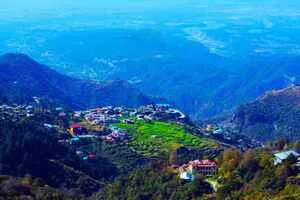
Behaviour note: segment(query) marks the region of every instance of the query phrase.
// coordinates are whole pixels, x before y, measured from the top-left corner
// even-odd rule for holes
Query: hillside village
[[[43,127],[47,129],[54,129],[61,133],[58,142],[73,149],[76,153],[83,161],[96,159],[96,153],[83,149],[85,142],[92,142],[96,140],[100,140],[105,142],[118,144],[119,143],[128,144],[132,136],[123,129],[115,125],[120,122],[129,126],[133,125],[139,121],[143,121],[150,124],[154,121],[163,121],[177,124],[182,127],[189,120],[181,111],[166,104],[162,104],[142,106],[138,108],[132,108],[108,106],[85,110],[70,112],[61,107],[57,107],[52,109],[42,109],[33,105],[8,105],[2,104],[0,110],[2,119],[9,118],[15,121],[21,120],[38,118],[46,114],[50,116],[49,121],[41,120]],[[205,137],[217,140],[221,145],[225,145],[246,150],[250,148],[259,147],[261,144],[255,141],[250,141],[247,137],[230,135],[230,131],[214,125],[208,124],[203,127],[197,128],[197,133]],[[190,160],[188,163],[177,166],[176,170],[180,178],[187,181],[193,181],[197,173],[207,177],[212,177],[218,175],[218,165],[216,161],[212,159],[204,159],[202,160]],[[300,158],[299,153],[290,150],[283,152],[274,152],[274,165],[280,164],[292,154],[298,161],[297,166],[300,166]]]
[[[179,110],[167,104],[159,104],[142,106],[138,108],[132,108],[108,106],[85,110],[77,111],[65,111],[63,107],[58,107],[51,109],[42,109],[33,105],[11,105],[11,106],[3,104],[0,108],[2,115],[19,120],[25,117],[29,118],[33,118],[35,114],[41,112],[51,114],[55,114],[56,118],[65,120],[69,127],[60,127],[70,134],[72,137],[83,138],[93,137],[94,138],[100,138],[110,142],[114,142],[119,140],[124,141],[128,139],[125,132],[114,126],[117,122],[121,121],[127,124],[134,124],[134,119],[148,122],[155,121],[162,121],[175,123],[179,125],[184,125],[190,122],[187,116]],[[231,131],[216,125],[207,124],[207,125],[198,128],[195,134],[203,136],[217,140],[226,145],[239,147],[243,150],[257,147],[262,145],[257,141],[251,140],[245,136],[234,134]],[[58,125],[45,121],[43,125],[47,128],[58,128]]]
[[[88,137],[92,137],[99,138],[108,142],[124,142],[128,141],[129,137],[127,133],[123,130],[114,126],[114,124],[121,121],[127,124],[134,124],[134,119],[150,122],[153,121],[165,120],[174,122],[179,124],[183,124],[185,120],[185,115],[177,109],[170,108],[170,105],[147,105],[136,109],[132,108],[120,107],[109,106],[98,108],[81,111],[75,111],[73,114],[73,118],[75,121],[79,121],[79,123],[71,124],[69,128],[69,131],[73,137],[84,138]]]

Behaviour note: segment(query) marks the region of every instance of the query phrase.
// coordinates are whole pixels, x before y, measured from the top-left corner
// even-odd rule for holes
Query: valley
[[[120,80],[127,81],[143,93],[154,98],[163,98],[169,103],[176,106],[195,119],[205,119],[218,115],[230,112],[239,105],[255,99],[266,91],[274,89],[281,89],[299,83],[299,69],[298,65],[299,55],[299,11],[289,4],[281,3],[280,10],[274,9],[274,3],[268,0],[261,7],[259,3],[239,2],[220,2],[213,6],[207,1],[197,2],[190,0],[182,5],[185,10],[175,9],[173,6],[162,8],[153,1],[146,12],[135,7],[131,13],[126,5],[122,10],[111,8],[102,10],[92,9],[84,10],[77,9],[73,15],[67,9],[59,11],[60,15],[54,15],[49,11],[40,16],[32,15],[20,17],[19,21],[8,17],[0,22],[1,36],[0,53],[19,52],[29,55],[59,72],[74,77],[99,81]]]
[[[300,200],[300,90],[300,4],[298,0],[165,0],[161,1],[149,0],[87,0],[83,1],[65,0],[9,0],[0,3],[0,200]]]
[[[109,106],[99,107],[87,110],[73,111],[60,107],[42,107],[42,101],[22,105],[14,104],[1,104],[0,109],[0,122],[2,143],[0,147],[1,169],[2,178],[0,184],[14,188],[16,183],[23,188],[16,193],[2,192],[1,195],[5,195],[10,198],[14,196],[18,197],[31,196],[46,199],[56,197],[60,199],[113,199],[117,197],[121,199],[141,199],[145,195],[152,198],[156,198],[161,195],[165,198],[170,198],[173,194],[176,198],[189,199],[194,196],[211,199],[217,199],[229,195],[257,196],[276,197],[285,196],[287,191],[292,191],[296,198],[299,167],[299,142],[294,143],[279,139],[268,144],[254,147],[244,146],[242,140],[249,141],[248,145],[254,141],[241,136],[227,135],[230,139],[221,137],[224,127],[214,127],[210,123],[197,128],[182,112],[166,104],[153,104],[134,108]],[[250,195],[244,185],[248,182],[255,185],[257,181],[266,181],[265,185],[251,186],[261,188],[268,188],[265,192],[255,193]],[[258,173],[271,174],[270,168],[275,170],[275,178],[270,180]],[[275,186],[278,191],[274,194],[268,184],[280,184]],[[168,187],[170,193],[164,193],[164,187]],[[129,188],[133,190],[140,190],[133,193],[128,193]],[[237,173],[239,179],[233,178],[233,173]],[[290,158],[289,152],[296,156]],[[46,193],[49,196],[38,197]],[[236,188],[228,191],[228,187]],[[285,158],[279,156],[287,154]],[[290,188],[283,188],[286,184]],[[46,184],[48,189],[43,189]],[[189,192],[184,191],[189,188]]]

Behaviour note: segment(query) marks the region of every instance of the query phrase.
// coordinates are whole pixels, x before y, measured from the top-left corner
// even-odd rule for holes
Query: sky
[[[176,4],[180,4],[189,2],[190,0],[181,1],[178,0],[170,1],[172,0],[161,0],[163,1],[155,0],[111,0],[65,0],[28,0],[0,0],[5,2],[0,5],[2,7],[13,7],[16,9],[36,9],[40,10],[49,9],[61,9],[84,8],[98,8],[107,9],[112,8],[117,9],[140,8],[158,7],[161,5],[174,5],[174,2],[176,1]]]
[[[300,9],[300,1],[296,0],[0,0],[0,8],[3,10],[7,9],[18,10],[34,10],[37,12],[41,12],[44,10],[67,9],[92,9],[90,8],[99,9],[116,9],[120,10],[139,9],[169,9],[167,8],[176,9],[183,9],[186,7],[193,7],[195,8],[203,6],[209,6],[210,9],[214,9],[215,6],[219,8],[223,6],[224,8],[230,5],[232,6],[237,5],[245,5],[263,7],[266,5],[270,5],[274,8],[280,9],[281,8],[290,6],[292,7],[299,6]]]
[[[273,13],[283,13],[287,14],[292,12],[290,11],[300,10],[300,0],[0,0],[0,17],[4,18],[25,18],[34,16],[36,17],[47,16],[47,17],[55,15],[55,12],[59,11],[74,12],[74,13],[88,10],[91,12],[128,12],[133,14],[137,12],[152,13],[150,12],[161,10],[169,11],[204,12],[248,12],[251,14],[268,14],[271,9]]]
[[[108,13],[125,12],[133,14],[137,12],[146,12],[150,13],[154,10],[169,8],[182,8],[181,5],[190,5],[189,1],[190,2],[195,0],[173,0],[175,1],[167,0],[129,0],[131,1],[125,0],[0,0],[0,17],[7,19],[12,18],[21,18],[44,17],[52,17],[56,12],[63,11],[70,13],[71,11],[75,14],[82,13],[86,12],[87,10],[92,13],[99,12],[99,16],[103,12]]]

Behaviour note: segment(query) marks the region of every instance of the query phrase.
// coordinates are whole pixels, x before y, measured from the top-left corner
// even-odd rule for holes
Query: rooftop
[[[275,157],[280,159],[282,160],[286,159],[291,155],[293,155],[297,157],[300,156],[300,154],[292,150],[290,150],[286,151],[277,153],[274,154]]]
[[[206,166],[216,166],[216,162],[211,160],[193,160],[195,161],[190,161],[189,165],[190,164],[192,164],[194,166],[199,166],[197,167]]]

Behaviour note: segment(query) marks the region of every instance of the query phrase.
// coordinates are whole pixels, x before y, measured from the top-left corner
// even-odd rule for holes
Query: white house
[[[294,155],[297,159],[300,155],[300,154],[295,151],[291,150],[286,151],[277,153],[274,154],[274,165],[276,165],[280,164],[285,160],[291,155]]]

